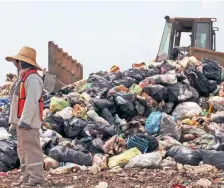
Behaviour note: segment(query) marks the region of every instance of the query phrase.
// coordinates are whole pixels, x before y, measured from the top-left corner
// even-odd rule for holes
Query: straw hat
[[[23,61],[36,67],[37,69],[42,70],[38,64],[37,65],[36,58],[36,50],[32,48],[25,46],[19,51],[19,53],[17,55],[13,56],[9,56],[4,59],[8,60],[6,61],[13,62],[13,60],[18,60]]]

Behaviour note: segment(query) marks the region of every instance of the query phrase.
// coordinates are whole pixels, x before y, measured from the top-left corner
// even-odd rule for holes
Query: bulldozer
[[[200,60],[203,58],[207,58],[212,59],[220,63],[220,65],[224,66],[224,53],[220,52],[216,52],[216,32],[219,31],[219,27],[214,27],[214,23],[218,20],[215,18],[188,18],[178,17],[170,18],[169,16],[165,16],[165,25],[162,37],[157,55],[155,61],[160,62],[166,60],[177,60],[186,55],[189,56],[193,56]]]

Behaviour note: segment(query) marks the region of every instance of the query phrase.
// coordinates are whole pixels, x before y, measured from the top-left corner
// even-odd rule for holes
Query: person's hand
[[[14,136],[16,136],[16,125],[15,124],[11,124],[9,128],[9,133]]]

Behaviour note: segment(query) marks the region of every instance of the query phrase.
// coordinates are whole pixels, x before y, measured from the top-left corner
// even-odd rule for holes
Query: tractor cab
[[[210,50],[216,51],[216,38],[215,31],[219,31],[217,27],[213,27],[213,23],[216,22],[216,18],[171,18],[167,15],[165,18],[166,21],[161,41],[158,53],[156,59],[157,62],[160,62],[164,60],[175,60],[179,58],[183,55],[188,55],[191,47]]]

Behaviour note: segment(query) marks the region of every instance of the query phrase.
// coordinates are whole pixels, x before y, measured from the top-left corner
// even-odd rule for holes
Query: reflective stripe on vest
[[[26,98],[25,83],[26,80],[29,75],[34,74],[38,74],[37,71],[38,70],[34,70],[30,69],[32,70],[28,70],[24,75],[20,83],[19,88],[19,93],[18,110],[17,117],[20,118],[21,118],[25,103]],[[40,113],[40,117],[42,121],[43,120],[43,116],[44,104],[43,96],[41,96],[38,102],[39,102]]]

